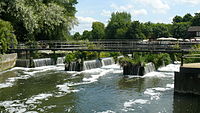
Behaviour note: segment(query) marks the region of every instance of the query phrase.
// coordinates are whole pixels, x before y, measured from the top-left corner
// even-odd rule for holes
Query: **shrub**
[[[16,48],[17,42],[15,34],[14,36],[14,31],[12,25],[8,22],[0,19],[0,48],[2,51],[2,53],[8,52],[6,51],[11,48]]]

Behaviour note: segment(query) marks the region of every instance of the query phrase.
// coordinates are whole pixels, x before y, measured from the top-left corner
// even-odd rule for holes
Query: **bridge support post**
[[[55,49],[53,52],[54,56],[53,54],[54,65],[58,64],[57,63],[57,59],[56,52]]]
[[[181,58],[181,66],[183,66],[184,58],[184,54],[182,49]]]

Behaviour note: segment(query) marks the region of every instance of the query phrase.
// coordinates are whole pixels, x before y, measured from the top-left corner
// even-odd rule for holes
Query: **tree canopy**
[[[14,32],[13,28],[10,22],[4,21],[0,19],[0,48],[2,51],[2,53],[4,53],[10,48],[15,48],[15,47],[17,43],[16,37],[13,32]]]
[[[126,34],[131,23],[131,15],[129,13],[123,12],[115,12],[117,13],[112,13],[111,17],[109,21],[105,31],[106,33],[106,38],[109,39],[122,39],[126,38]]]
[[[2,0],[0,3],[1,13],[0,17],[4,20],[10,21],[14,27],[15,31],[15,35],[16,34],[19,41],[36,40],[55,40],[60,39],[58,40],[66,39],[69,34],[70,29],[77,23],[76,20],[75,16],[76,10],[74,5],[77,4],[77,0]]]

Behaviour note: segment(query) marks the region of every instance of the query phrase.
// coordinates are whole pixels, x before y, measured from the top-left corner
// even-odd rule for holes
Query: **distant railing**
[[[33,45],[20,44],[16,47],[19,49],[32,48],[71,48],[88,49],[89,45],[94,45],[94,48],[92,49],[112,49],[117,50],[126,49],[145,50],[183,50],[190,49],[195,45],[200,44],[200,42],[188,42],[170,41],[149,41],[123,40],[98,40],[100,41],[95,40],[93,41],[64,41],[66,42],[60,41],[40,41]]]

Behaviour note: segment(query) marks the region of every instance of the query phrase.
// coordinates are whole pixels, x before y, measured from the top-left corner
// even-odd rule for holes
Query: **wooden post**
[[[183,49],[182,51],[181,55],[182,53],[181,58],[181,66],[183,66],[184,58]]]
[[[55,50],[53,51],[54,55],[53,59],[54,61],[54,65],[58,64],[57,63],[57,59]]]

